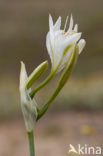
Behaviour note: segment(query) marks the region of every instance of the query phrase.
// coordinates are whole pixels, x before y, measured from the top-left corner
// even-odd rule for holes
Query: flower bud
[[[27,81],[28,77],[26,72],[25,65],[22,61],[21,63],[21,67],[20,78],[20,85],[19,89],[20,89],[21,102],[21,106],[24,117],[26,128],[26,129],[28,132],[32,131],[36,121],[37,113],[37,105],[35,100],[33,98],[32,100],[29,94],[31,90],[32,89],[27,89],[26,86]]]
[[[34,82],[41,76],[45,73],[48,68],[48,61],[46,61],[42,63],[32,72],[27,81],[26,84],[27,89],[29,89]]]
[[[59,83],[59,87],[62,88],[63,88],[63,87],[66,83],[68,79],[71,74],[73,68],[75,64],[79,53],[79,49],[77,45],[75,44],[72,48],[72,52],[70,57],[68,59],[68,64],[66,66],[61,78]]]

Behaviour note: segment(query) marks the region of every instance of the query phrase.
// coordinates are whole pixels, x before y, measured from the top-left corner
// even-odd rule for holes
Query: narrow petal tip
[[[68,32],[72,31],[73,25],[73,17],[71,13],[70,24],[68,31]]]
[[[78,24],[76,24],[74,28],[74,31],[77,32],[78,32]]]
[[[79,50],[79,55],[81,53],[84,48],[86,44],[86,41],[83,39],[81,39],[78,44]]]
[[[49,25],[50,31],[53,27],[53,20],[51,14],[49,14]]]
[[[25,66],[26,65],[22,62],[24,61],[21,61],[21,65],[20,76],[20,89],[25,88],[26,80],[27,82],[27,74]]]
[[[68,21],[69,16],[67,16],[66,19],[64,27],[64,30],[65,32],[66,28]]]
[[[59,16],[55,24],[54,25],[54,31],[56,31],[60,30],[61,24],[61,16]]]
[[[25,66],[24,62],[22,61],[20,61],[21,65],[21,66]]]

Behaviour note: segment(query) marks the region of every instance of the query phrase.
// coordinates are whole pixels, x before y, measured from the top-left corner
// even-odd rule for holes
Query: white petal
[[[47,34],[46,41],[46,45],[48,52],[48,53],[50,57],[53,68],[55,70],[59,63],[59,62],[61,59],[63,52],[63,48],[62,44],[64,40],[64,35],[63,35],[61,30],[54,32],[50,32]]]
[[[49,29],[52,30],[53,28],[53,22],[52,17],[49,13]]]
[[[46,37],[46,44],[47,50],[51,60],[52,65],[53,63],[53,55],[51,49],[50,45],[51,47],[50,39],[50,33],[48,33]]]
[[[68,31],[66,32],[68,32],[72,31],[73,25],[73,19],[72,14],[70,20],[70,25]]]
[[[77,32],[78,32],[78,25],[76,24],[74,28],[74,31]]]
[[[83,33],[76,33],[72,35],[73,36],[67,37],[64,41],[64,47],[67,47],[67,45],[71,44],[71,45],[77,42],[81,37],[81,34]]]
[[[20,76],[20,90],[24,90],[26,86],[26,82],[28,77],[27,76],[26,67],[25,69],[25,65],[22,61],[21,63],[21,67]]]
[[[67,25],[68,20],[68,16],[67,15],[64,27],[64,33]]]
[[[56,22],[54,26],[54,31],[56,31],[60,30],[61,24],[61,17],[59,17]]]
[[[81,39],[78,44],[79,50],[79,55],[81,53],[84,48],[86,44],[86,41],[83,39]]]
[[[53,47],[54,61],[55,69],[57,67],[60,61],[63,54],[64,49],[63,48],[63,42],[65,38],[63,34],[62,35],[62,31],[59,31],[55,33],[54,46]]]
[[[68,61],[71,56],[71,52],[72,54],[74,49],[75,44],[73,44],[73,46],[69,49],[68,50],[68,51],[65,56],[64,56],[61,64],[57,72],[59,72],[65,67],[68,62]]]

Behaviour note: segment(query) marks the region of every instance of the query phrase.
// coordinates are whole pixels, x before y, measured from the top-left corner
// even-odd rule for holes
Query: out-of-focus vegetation
[[[83,38],[85,38],[87,42],[86,48],[85,49],[79,58],[77,65],[73,73],[73,76],[55,101],[52,109],[54,109],[54,104],[57,109],[66,109],[64,110],[74,109],[79,110],[84,109],[99,110],[103,108],[103,42],[103,0],[95,0],[91,1],[87,0],[86,1],[80,0],[77,1],[73,0],[59,0],[53,1],[43,0],[34,1],[22,0],[1,0],[0,3],[0,76],[1,74],[0,83],[0,119],[4,116],[13,116],[19,113],[20,107],[19,94],[18,87],[19,83],[18,78],[19,80],[20,61],[23,60],[26,64],[28,72],[29,73],[39,64],[44,60],[49,59],[46,48],[45,43],[46,34],[48,31],[48,16],[51,12],[54,20],[56,20],[60,14],[62,17],[62,21],[64,22],[67,15],[73,14],[74,22],[79,24],[79,29],[83,34]],[[39,96],[37,96],[37,100],[41,103],[46,100],[46,97],[50,95],[55,87],[54,87],[57,82],[56,78],[54,83],[53,80],[48,87],[40,92]],[[46,94],[46,90],[48,90],[48,94]],[[63,22],[62,28],[64,24]]]
[[[85,110],[85,111],[92,110],[96,111],[103,110],[103,81],[101,77],[103,77],[103,75],[99,75],[97,78],[97,75],[91,75],[91,76],[83,78],[73,78],[72,76],[64,88],[56,99],[52,104],[50,109],[48,110],[51,112],[55,110],[57,112],[63,111],[78,110],[78,111]],[[1,80],[2,84],[0,90],[0,115],[1,119],[7,117],[18,116],[16,115],[20,114],[20,103],[18,89],[18,83],[15,82],[17,81],[13,81],[9,78]],[[45,102],[53,92],[57,84],[58,78],[59,77],[57,77],[54,82],[52,82],[44,88],[37,94],[36,99],[40,107]]]

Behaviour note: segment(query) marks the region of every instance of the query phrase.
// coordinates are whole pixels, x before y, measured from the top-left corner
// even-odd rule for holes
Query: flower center
[[[63,34],[65,37],[70,36],[71,36],[77,32],[73,30],[69,32],[63,32]]]

